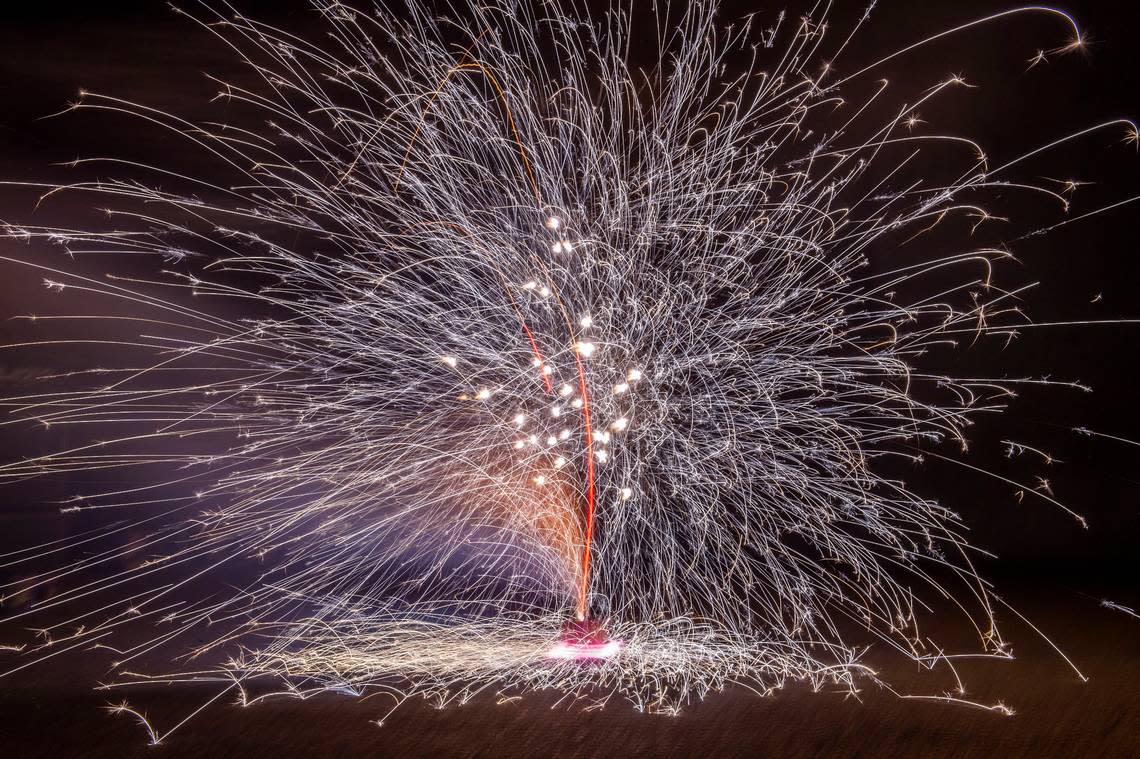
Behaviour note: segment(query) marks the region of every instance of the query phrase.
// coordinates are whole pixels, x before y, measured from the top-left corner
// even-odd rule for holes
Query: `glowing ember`
[[[610,640],[605,642],[595,643],[577,643],[566,641],[562,641],[557,644],[548,652],[547,657],[553,659],[583,660],[606,659],[613,657],[621,650],[621,641],[615,640]]]
[[[562,629],[562,639],[548,652],[547,657],[554,659],[584,660],[607,659],[613,657],[621,650],[622,644],[620,640],[609,639],[601,623],[596,620],[586,619],[584,620],[572,620],[565,623]]]

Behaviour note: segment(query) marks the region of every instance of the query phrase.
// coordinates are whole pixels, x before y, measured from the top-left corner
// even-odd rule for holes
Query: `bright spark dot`
[[[542,366],[542,361],[538,357],[534,357],[532,360],[532,364],[535,368],[536,367]]]
[[[475,397],[480,400],[485,400],[489,398],[491,394],[490,390],[486,388],[480,388]]]
[[[544,298],[549,297],[551,293],[550,287],[543,286],[539,291],[540,296]]]
[[[597,460],[601,463],[607,463],[609,456],[608,452],[604,449],[599,449],[601,450],[596,451],[596,456]]]
[[[629,500],[632,496],[633,490],[629,487],[623,487],[620,491],[621,496],[622,500]]]
[[[588,315],[582,317],[579,321],[581,327],[585,329],[589,329],[593,323],[592,318]]]
[[[628,391],[630,387],[628,383],[623,382],[616,385],[613,387],[614,394],[622,394]]]
[[[562,429],[558,436],[560,440],[566,440],[570,437],[571,433],[569,429]]]
[[[565,458],[559,455],[554,461],[555,468],[560,469],[565,466],[567,462]]]
[[[535,484],[541,487],[545,485],[546,481],[546,477],[543,475],[539,475],[534,478]]]
[[[524,448],[526,444],[524,440],[519,439],[515,441],[514,445],[515,449],[520,449]]]
[[[562,396],[568,396],[574,393],[574,388],[569,384],[563,384],[559,391]]]
[[[636,368],[630,370],[627,375],[627,379],[631,382],[636,382],[640,380],[643,375],[641,370]]]
[[[551,435],[546,439],[547,446],[552,446],[556,445],[558,441],[556,436]]]
[[[451,368],[455,368],[457,365],[457,359],[452,356],[442,356],[441,361]]]
[[[592,356],[596,349],[595,343],[590,342],[580,342],[576,344],[576,349],[581,356],[585,358]]]
[[[552,251],[555,253],[561,253],[563,249],[563,242],[555,242],[552,246]]]
[[[524,289],[532,290],[538,287],[537,282],[532,280],[528,282],[524,285]]]
[[[561,416],[562,410],[560,406],[556,405],[551,408],[551,417],[557,418]]]
[[[545,225],[549,229],[554,230],[558,229],[561,225],[561,221],[557,216],[552,216],[546,219]]]
[[[544,365],[542,369],[542,373],[545,375],[549,375],[553,372],[553,368],[548,365]]]
[[[576,409],[580,409],[583,405],[583,402],[581,398],[575,398],[571,401],[571,405]]]
[[[620,417],[611,424],[612,429],[616,431],[622,431],[626,429],[628,425],[628,420],[624,417]]]
[[[514,423],[520,427],[524,425],[526,420],[526,416],[522,413],[517,413],[514,418]]]

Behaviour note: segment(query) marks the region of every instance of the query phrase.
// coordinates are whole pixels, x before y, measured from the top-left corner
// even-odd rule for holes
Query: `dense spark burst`
[[[4,259],[40,269],[53,303],[76,292],[118,307],[98,316],[112,350],[105,365],[50,378],[49,390],[6,399],[9,430],[29,424],[100,431],[83,442],[2,465],[4,480],[112,471],[114,486],[78,494],[64,510],[118,514],[111,526],[3,557],[7,565],[38,567],[4,589],[13,598],[50,586],[55,594],[8,619],[68,610],[23,656],[110,644],[141,617],[156,624],[153,637],[115,647],[117,671],[198,629],[210,631],[196,658],[224,651],[226,661],[162,679],[210,680],[252,702],[251,684],[274,678],[294,697],[327,690],[456,701],[550,687],[597,706],[618,695],[647,710],[668,712],[731,682],[767,693],[794,679],[853,690],[876,676],[847,638],[858,627],[929,668],[955,659],[918,630],[923,589],[952,597],[979,633],[978,656],[1010,656],[993,620],[997,598],[977,575],[957,516],[885,473],[884,459],[946,458],[975,414],[1000,410],[1018,382],[924,372],[921,355],[961,340],[1008,339],[1025,325],[1016,295],[990,281],[993,262],[1012,256],[1004,246],[923,247],[929,231],[958,216],[978,227],[991,218],[978,202],[993,190],[1040,193],[1066,206],[1073,187],[1026,184],[967,139],[925,133],[922,107],[965,81],[951,76],[901,105],[887,106],[881,65],[949,34],[1036,14],[1055,19],[1073,41],[1033,58],[1033,65],[1083,43],[1070,17],[1043,7],[1005,12],[928,37],[849,74],[835,73],[855,31],[833,43],[824,18],[722,21],[710,3],[634,17],[616,7],[592,18],[573,3],[475,2],[442,19],[414,0],[397,14],[318,4],[332,40],[325,48],[241,16],[203,20],[252,65],[256,85],[223,84],[219,98],[259,116],[256,125],[203,123],[89,92],[74,108],[127,112],[180,138],[208,164],[196,175],[114,161],[130,177],[69,185],[110,205],[104,230],[6,226],[8,240],[51,241],[74,255],[153,256],[162,274],[92,278],[21,255]],[[599,620],[609,638],[566,641],[566,619]],[[638,66],[628,48],[648,22],[652,59]],[[80,316],[39,317],[36,329],[70,328]],[[1014,484],[1027,494],[1064,509],[1045,488]],[[1105,128],[1136,129],[1122,122],[1095,126],[1025,156]],[[51,564],[78,544],[83,557],[65,567]],[[1010,454],[1039,453],[1014,442]]]

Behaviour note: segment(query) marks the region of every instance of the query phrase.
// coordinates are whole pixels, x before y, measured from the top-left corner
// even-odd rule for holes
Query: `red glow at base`
[[[573,660],[606,659],[615,655],[621,650],[621,641],[611,640],[596,644],[578,644],[562,641],[555,645],[547,654],[547,658]]]
[[[621,641],[608,639],[605,631],[598,621],[588,620],[572,620],[565,623],[562,629],[562,638],[547,654],[547,658],[569,660],[595,660],[611,658],[621,650],[622,645]]]

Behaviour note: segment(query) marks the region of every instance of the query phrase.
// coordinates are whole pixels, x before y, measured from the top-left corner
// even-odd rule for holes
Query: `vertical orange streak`
[[[580,356],[576,354],[575,359],[579,380],[579,388],[583,401],[583,416],[585,428],[585,449],[587,476],[587,499],[586,532],[581,575],[578,594],[578,615],[580,619],[585,619],[588,609],[588,594],[592,539],[594,526],[595,504],[595,468],[593,452],[593,440],[588,389],[583,365]]]
[[[525,332],[530,343],[534,354],[539,362],[539,371],[544,383],[546,389],[548,393],[553,393],[553,387],[550,375],[545,372],[545,363],[536,340],[520,313],[516,310],[522,327]]]

